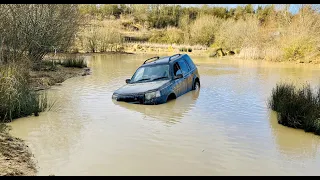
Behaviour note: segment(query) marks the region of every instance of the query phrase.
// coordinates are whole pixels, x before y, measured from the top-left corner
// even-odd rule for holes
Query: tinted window
[[[180,68],[178,63],[175,63],[173,67],[174,69],[174,76],[176,76],[178,74],[182,74],[182,72]]]
[[[184,58],[189,65],[192,70],[193,68],[194,70],[195,66],[193,62],[190,57],[186,56]]]
[[[184,60],[179,60],[181,61],[178,61],[180,67],[184,74],[188,73],[189,71],[189,70],[188,66]]]

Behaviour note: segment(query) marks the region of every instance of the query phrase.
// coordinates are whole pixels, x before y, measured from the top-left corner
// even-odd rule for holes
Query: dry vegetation
[[[58,70],[55,66],[49,65],[43,60],[44,56],[53,51],[69,48],[73,41],[78,28],[81,16],[79,12],[78,5],[63,5],[59,4],[55,5],[49,4],[1,4],[0,7],[0,99],[1,103],[0,108],[0,122],[5,122],[10,121],[16,118],[27,116],[32,114],[37,115],[42,111],[46,109],[48,105],[46,98],[39,93],[37,93],[32,85],[32,79],[30,72],[36,72],[39,74],[44,71],[54,71]],[[75,67],[83,66],[85,62],[82,60],[66,59],[61,65],[67,67]]]
[[[284,61],[319,62],[320,58],[320,30],[320,17],[319,10],[317,5],[293,5],[300,9],[293,15],[289,10],[291,5],[269,5],[255,9],[251,5],[239,6],[235,8],[228,9],[220,7],[209,7],[205,5],[201,7],[182,7],[178,5],[117,5],[81,5],[80,10],[86,17],[88,26],[83,29],[84,34],[78,34],[81,38],[77,51],[93,52],[100,51],[120,51],[127,50],[129,45],[135,43],[143,47],[143,51],[154,51],[161,46],[164,51],[171,48],[179,51],[180,47],[176,49],[173,47],[182,46],[182,48],[197,46],[201,46],[212,56],[218,55],[217,50],[222,49],[221,55],[226,55],[230,52],[237,54],[239,58],[252,59],[263,59],[273,61]],[[152,45],[148,44],[145,48],[146,42],[152,43]],[[132,40],[125,40],[129,36]],[[137,48],[131,48],[137,51]]]
[[[10,136],[1,123],[11,122],[14,119],[31,115],[38,116],[40,112],[50,109],[52,105],[48,100],[45,92],[38,92],[34,84],[35,78],[31,74],[43,75],[47,72],[52,75],[50,72],[59,72],[60,68],[49,64],[42,59],[50,52],[64,51],[73,44],[75,35],[78,29],[80,17],[78,5],[50,4],[1,4],[0,9],[0,107],[0,175],[35,175],[36,171],[35,166],[31,159],[31,154],[22,140]],[[65,67],[82,67],[86,63],[82,60],[66,59],[61,65]],[[54,79],[53,83],[64,80],[67,76],[65,75],[60,79]]]

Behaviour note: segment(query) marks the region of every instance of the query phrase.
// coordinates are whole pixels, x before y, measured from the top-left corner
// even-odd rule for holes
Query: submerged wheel
[[[166,102],[170,101],[171,100],[176,99],[176,95],[173,93],[171,93],[167,98]]]
[[[199,81],[197,81],[194,83],[193,90],[199,90],[200,89],[200,85]]]

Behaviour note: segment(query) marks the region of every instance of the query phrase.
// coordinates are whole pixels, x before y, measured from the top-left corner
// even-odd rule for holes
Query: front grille
[[[138,103],[143,104],[144,100],[144,94],[127,94],[125,95],[118,95],[118,96],[117,100],[120,101],[122,101],[132,103]]]

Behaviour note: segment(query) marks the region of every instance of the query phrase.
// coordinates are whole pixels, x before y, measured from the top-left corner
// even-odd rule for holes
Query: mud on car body
[[[161,104],[178,97],[190,91],[195,90],[200,88],[200,77],[197,68],[190,57],[186,54],[176,54],[172,56],[160,57],[159,56],[155,57],[145,60],[143,64],[138,68],[134,74],[131,79],[126,79],[127,84],[123,86],[114,92],[111,98],[118,101],[123,101],[131,103],[142,104]]]

